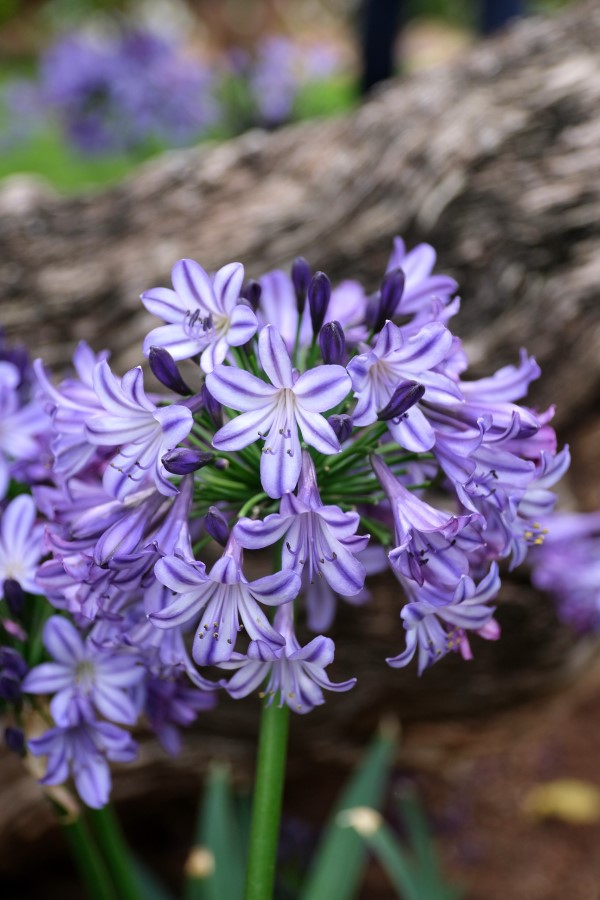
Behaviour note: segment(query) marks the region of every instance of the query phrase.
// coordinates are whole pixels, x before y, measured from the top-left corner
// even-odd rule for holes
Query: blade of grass
[[[199,814],[195,845],[190,854],[186,866],[185,900],[239,900],[243,897],[244,875],[244,860],[228,770],[227,766],[216,764],[209,770]]]
[[[357,894],[366,863],[367,854],[364,844],[356,832],[339,824],[338,817],[341,812],[357,806],[369,806],[377,808],[382,805],[395,754],[397,743],[398,725],[394,722],[384,724],[369,748],[365,757],[345,788],[326,828],[308,875],[300,900],[350,900]]]

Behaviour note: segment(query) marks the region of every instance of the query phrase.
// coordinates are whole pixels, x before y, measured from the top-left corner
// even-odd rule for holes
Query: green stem
[[[273,893],[286,758],[289,710],[286,704],[280,707],[273,701],[270,706],[264,705],[262,713],[256,775],[255,779],[245,900],[271,900]]]
[[[86,887],[90,900],[114,900],[114,887],[107,868],[102,858],[85,822],[79,817],[72,821],[65,821],[61,823],[72,853]]]
[[[87,812],[99,845],[108,865],[117,889],[118,900],[144,900],[135,874],[133,862],[118,821],[111,806],[109,805],[101,809],[89,809]]]

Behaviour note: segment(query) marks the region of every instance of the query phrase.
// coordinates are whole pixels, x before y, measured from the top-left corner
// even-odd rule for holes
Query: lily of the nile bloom
[[[453,342],[451,333],[440,322],[427,325],[407,338],[401,329],[388,320],[380,333],[373,348],[353,358],[347,366],[358,403],[352,417],[356,426],[368,425],[376,421],[378,413],[385,408],[403,382],[417,382],[425,387],[423,400],[442,405],[455,404],[462,401],[460,387],[448,377],[433,369],[442,364],[452,348]],[[398,418],[387,422],[393,438],[402,446],[411,452],[423,452],[431,449],[435,442],[435,432],[418,403]]]
[[[144,341],[143,350],[147,356],[152,346],[165,347],[176,361],[200,355],[200,366],[204,372],[211,372],[217,364],[222,363],[231,347],[243,345],[252,338],[258,327],[256,316],[249,306],[239,302],[245,268],[239,263],[231,263],[218,270],[213,280],[199,264],[192,260],[184,259],[176,263],[172,270],[173,290],[157,287],[143,293],[141,299],[148,311],[168,323],[151,331]]]
[[[420,585],[426,582],[442,587],[456,584],[460,577],[469,573],[469,564],[467,554],[472,538],[464,534],[464,542],[459,538],[471,521],[472,515],[455,516],[435,508],[404,487],[380,457],[374,454],[371,458],[371,465],[390,502],[394,523],[396,547],[389,552],[390,563],[398,573]]]
[[[369,536],[355,535],[361,519],[357,512],[345,512],[335,505],[323,505],[318,488],[315,469],[308,451],[302,451],[302,468],[296,497],[290,493],[282,495],[279,513],[267,516],[263,521],[241,518],[234,528],[235,537],[242,546],[249,549],[261,549],[271,545],[283,538],[282,555],[282,568],[301,573],[307,567],[309,583],[322,578],[336,592],[344,597],[358,594],[363,588],[366,574],[365,567],[355,556],[368,545]]]
[[[164,557],[155,564],[155,575],[159,581],[179,596],[166,608],[149,614],[149,618],[158,628],[170,628],[182,626],[193,620],[199,621],[192,652],[194,660],[200,665],[218,665],[231,658],[239,631],[243,625],[250,639],[263,641],[271,645],[280,646],[284,640],[271,625],[259,604],[275,606],[289,602],[297,596],[300,588],[300,577],[287,569],[248,583],[242,572],[242,549],[235,539],[231,537],[223,555],[213,566],[208,576],[203,563],[186,560],[174,555]]]
[[[206,378],[209,392],[223,405],[242,412],[217,432],[212,445],[217,449],[227,451],[239,450],[262,438],[265,442],[261,457],[260,472],[262,487],[271,498],[278,498],[295,488],[301,472],[300,431],[305,442],[324,454],[330,455],[340,451],[340,444],[334,430],[321,413],[334,407],[345,399],[351,387],[350,379],[344,368],[338,365],[321,365],[295,377],[289,355],[282,338],[274,326],[268,326],[260,331],[258,351],[261,364],[272,384],[267,383],[251,373],[232,366],[219,366]]]
[[[86,805],[92,808],[101,808],[108,802],[111,788],[111,776],[108,761],[119,762],[130,762],[136,757],[137,745],[126,731],[109,722],[81,720],[69,726],[53,728],[40,737],[29,740],[29,748],[33,756],[47,756],[46,774],[39,782],[44,785],[61,785],[72,775],[79,795]]]
[[[495,609],[487,605],[498,593],[500,586],[497,565],[493,563],[488,573],[477,586],[470,576],[462,575],[454,591],[444,591],[429,585],[417,589],[409,582],[401,581],[411,599],[402,609],[401,616],[406,632],[406,649],[397,656],[386,660],[391,667],[398,668],[406,666],[418,652],[418,671],[421,675],[425,668],[435,663],[450,651],[459,651],[465,660],[472,658],[467,631],[473,632],[484,638],[494,640],[500,636],[500,628],[493,616]]]
[[[52,420],[52,437],[50,447],[54,457],[53,471],[65,478],[70,478],[88,465],[97,452],[97,447],[89,441],[85,427],[85,421],[88,417],[104,413],[104,409],[94,389],[93,382],[93,372],[98,363],[107,359],[108,353],[104,352],[96,355],[85,342],[80,342],[73,355],[73,363],[78,377],[66,379],[57,387],[53,386],[46,373],[41,359],[34,360],[33,367]]]
[[[24,592],[40,593],[40,589],[36,581],[36,574],[43,551],[44,529],[42,525],[35,523],[36,511],[33,499],[28,495],[19,495],[9,503],[1,515],[0,524],[0,597],[2,593],[2,585],[7,581],[17,582]]]
[[[36,438],[48,428],[42,409],[34,402],[23,404],[19,394],[19,388],[22,377],[18,367],[9,361],[0,360],[0,499],[6,495],[11,475],[12,462],[34,460],[39,457],[40,446]]]
[[[531,580],[536,587],[551,594],[557,602],[560,618],[580,633],[600,630],[600,511],[586,514],[553,514],[542,520],[544,528],[547,532],[545,541],[534,548],[530,557],[532,568]]]
[[[192,412],[187,407],[175,404],[159,409],[144,393],[142,367],[136,367],[125,374],[120,381],[114,376],[106,362],[102,360],[94,370],[94,388],[105,412],[86,420],[86,429],[90,443],[103,447],[120,446],[120,450],[107,466],[102,480],[106,492],[119,499],[137,491],[152,478],[160,494],[177,494],[177,488],[167,479],[167,473],[160,459],[188,436],[193,424]]]
[[[388,263],[387,272],[398,268],[402,270],[405,278],[400,310],[402,314],[418,313],[435,299],[447,303],[458,287],[457,282],[449,276],[432,274],[436,259],[436,253],[433,247],[424,243],[418,245],[407,253],[404,241],[397,236],[394,240],[394,247]]]
[[[174,674],[170,677],[166,677],[161,673],[162,677],[152,677],[147,680],[145,710],[152,729],[164,750],[171,755],[177,756],[181,749],[180,727],[188,727],[196,720],[198,713],[213,708],[216,701],[214,693],[202,692],[189,685],[184,674]]]
[[[244,697],[256,690],[268,679],[262,696],[268,696],[270,705],[276,698],[280,707],[286,704],[295,712],[305,715],[316,706],[324,703],[323,689],[340,692],[349,690],[356,684],[356,677],[341,683],[331,683],[324,669],[334,661],[334,641],[321,635],[301,647],[294,633],[291,604],[278,608],[273,624],[285,639],[285,646],[275,647],[260,640],[250,643],[246,657],[238,653],[233,654],[231,660],[222,664],[222,668],[237,670],[231,678],[221,682],[231,696],[237,699]]]
[[[29,672],[23,684],[23,690],[28,693],[54,695],[50,703],[50,710],[57,725],[67,727],[75,724],[82,719],[93,720],[92,706],[101,715],[117,723],[134,724],[137,718],[136,706],[127,691],[143,679],[146,672],[136,655],[111,652],[96,645],[91,637],[84,641],[78,631],[67,619],[60,616],[53,616],[44,624],[43,637],[44,645],[55,661],[40,664]]]

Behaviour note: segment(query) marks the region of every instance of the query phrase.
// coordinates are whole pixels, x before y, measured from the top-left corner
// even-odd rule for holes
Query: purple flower
[[[485,578],[476,586],[471,578],[465,575],[461,576],[455,590],[441,590],[430,585],[417,589],[412,585],[402,582],[409,594],[410,600],[400,612],[406,631],[406,650],[398,656],[386,660],[394,669],[406,666],[418,651],[418,671],[420,676],[426,667],[435,663],[450,651],[460,651],[465,659],[472,658],[466,631],[472,631],[487,639],[498,639],[499,627],[493,617],[494,609],[486,604],[498,593],[500,587],[497,566],[494,562]]]
[[[355,512],[345,512],[333,505],[324,506],[319,493],[314,465],[307,451],[303,451],[301,472],[297,496],[286,494],[282,497],[279,512],[268,516],[263,522],[245,518],[240,519],[233,530],[236,538],[244,548],[259,549],[272,545],[283,538],[282,567],[300,573],[307,567],[309,582],[321,577],[341,596],[353,596],[363,589],[366,573],[364,567],[355,556],[368,545],[369,536],[357,536],[356,531],[360,523],[360,516]]]
[[[468,560],[464,549],[459,545],[457,537],[471,521],[471,515],[455,516],[434,508],[404,487],[380,457],[372,455],[371,463],[376,475],[389,499],[394,522],[396,547],[389,553],[390,562],[397,572],[421,585],[426,581],[441,587],[453,585],[469,570]]]
[[[212,441],[215,448],[230,451],[242,449],[260,438],[265,440],[260,466],[261,482],[269,497],[277,498],[294,489],[300,476],[301,462],[299,429],[304,440],[320,452],[328,455],[339,452],[340,444],[332,428],[320,413],[334,407],[346,397],[351,385],[346,371],[340,366],[320,366],[304,373],[295,380],[290,359],[282,338],[275,328],[268,326],[259,333],[259,357],[263,369],[271,381],[271,386],[250,373],[235,367],[219,366],[207,378],[208,389],[221,403],[242,413],[219,430]]]
[[[5,496],[11,476],[12,463],[16,460],[22,462],[35,460],[40,454],[40,444],[38,438],[48,430],[49,423],[37,402],[23,404],[19,390],[22,378],[18,367],[11,362],[0,359],[0,499]]]
[[[160,582],[180,596],[163,610],[150,614],[149,619],[159,628],[169,628],[182,626],[201,616],[193,647],[193,658],[200,665],[220,664],[231,658],[242,623],[251,640],[260,640],[279,647],[283,640],[270,624],[258,603],[276,606],[288,602],[298,595],[300,587],[300,577],[289,571],[281,571],[249,583],[242,574],[242,550],[232,537],[223,555],[214,565],[207,576],[203,563],[187,561],[177,556],[167,556],[156,563],[155,574]]]
[[[55,785],[64,783],[71,775],[81,798],[90,808],[101,808],[108,802],[111,786],[111,777],[108,761],[129,762],[135,758],[138,747],[127,732],[108,722],[82,720],[69,726],[53,728],[40,737],[28,741],[33,756],[47,756],[46,774],[39,782],[44,785]]]
[[[436,253],[433,247],[427,244],[419,244],[407,253],[404,241],[398,237],[394,239],[394,248],[387,266],[387,272],[400,268],[404,274],[404,288],[399,312],[403,314],[415,313],[431,303],[432,299],[438,298],[445,302],[455,293],[458,287],[456,281],[448,276],[431,274],[436,262]]]
[[[273,624],[285,639],[285,644],[277,648],[260,640],[250,643],[246,657],[238,653],[233,654],[231,660],[223,664],[222,668],[237,670],[230,679],[221,682],[231,696],[237,699],[244,697],[256,690],[269,678],[263,694],[269,697],[268,705],[279,695],[279,706],[286,704],[295,712],[305,714],[325,702],[322,690],[345,691],[350,689],[356,684],[356,677],[341,683],[331,683],[324,669],[334,661],[334,644],[331,639],[321,636],[316,637],[302,648],[294,634],[291,608],[290,604],[279,608]]]
[[[141,299],[148,311],[169,323],[150,332],[144,343],[144,353],[148,355],[153,345],[166,348],[175,360],[187,359],[201,353],[200,364],[203,371],[210,372],[225,359],[230,347],[242,345],[251,339],[258,327],[256,316],[247,305],[239,302],[245,269],[238,263],[231,263],[220,269],[212,279],[199,264],[185,258],[174,265],[172,272],[173,290],[165,288],[154,288],[142,294]]]
[[[167,495],[177,493],[177,489],[168,479],[161,460],[164,455],[187,437],[193,425],[192,412],[184,406],[175,404],[161,408],[156,407],[144,392],[142,371],[139,366],[126,373],[120,381],[112,373],[107,363],[102,360],[94,370],[94,389],[106,413],[89,418],[86,423],[88,438],[91,443],[105,447],[120,445],[121,449],[105,469],[103,483],[106,491],[120,500],[139,489],[151,477],[160,493]]]
[[[85,427],[85,418],[105,412],[93,387],[93,372],[98,363],[108,358],[107,351],[96,355],[85,342],[80,342],[73,356],[73,364],[78,377],[66,379],[56,389],[47,376],[40,358],[34,362],[34,370],[43,395],[47,401],[47,410],[52,418],[52,432],[51,449],[54,456],[54,471],[65,478],[69,478],[83,469],[89,464],[97,452],[97,448],[89,442]]]
[[[22,685],[25,692],[37,694],[54,694],[50,704],[50,710],[57,725],[67,727],[75,724],[83,718],[91,720],[93,716],[91,705],[103,716],[110,720],[125,724],[134,724],[137,718],[137,710],[127,691],[143,679],[144,671],[137,656],[129,653],[114,653],[97,646],[91,637],[84,641],[77,630],[67,619],[60,616],[52,616],[45,624],[43,634],[44,645],[55,661],[39,665],[30,671]]]
[[[405,336],[402,329],[388,321],[382,330],[373,349],[352,359],[347,366],[358,403],[353,415],[355,425],[362,426],[376,421],[378,413],[387,406],[402,382],[417,382],[425,387],[424,400],[444,404],[460,402],[462,398],[459,387],[448,376],[432,370],[444,362],[452,347],[452,334],[440,323],[427,324],[415,334]],[[428,451],[435,444],[435,432],[417,403],[398,420],[392,420],[387,424],[395,440],[408,450],[416,452]]]
[[[19,495],[9,504],[1,515],[0,526],[0,586],[7,580],[16,581],[26,592],[39,593],[39,587],[36,582],[36,573],[43,550],[43,526],[35,524],[36,509],[33,499],[27,495]]]
[[[145,711],[151,727],[165,751],[174,757],[181,751],[180,727],[188,727],[196,720],[198,713],[213,708],[216,702],[214,694],[201,691],[190,686],[186,679],[179,674],[172,677],[154,677],[148,680]]]

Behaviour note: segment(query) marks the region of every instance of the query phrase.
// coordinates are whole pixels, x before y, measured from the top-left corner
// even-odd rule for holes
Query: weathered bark
[[[589,505],[600,500],[596,460],[591,456],[600,424],[595,402],[600,390],[600,306],[597,301],[600,276],[600,7],[591,1],[551,20],[528,19],[502,38],[477,48],[463,61],[393,84],[347,119],[294,126],[272,135],[254,132],[224,146],[173,153],[147,165],[125,183],[106,191],[68,199],[13,184],[0,191],[0,314],[9,336],[18,336],[53,364],[65,363],[77,338],[112,347],[118,367],[138,363],[140,342],[151,323],[137,299],[143,288],[167,282],[171,264],[189,255],[211,269],[235,258],[245,262],[251,277],[301,254],[336,279],[355,275],[372,288],[382,273],[394,234],[402,234],[410,245],[425,239],[438,248],[440,268],[458,277],[465,306],[453,325],[464,338],[478,375],[515,360],[521,345],[536,355],[545,372],[532,397],[541,406],[557,401],[559,430],[582,449],[574,484]],[[292,770],[305,772],[313,760],[349,761],[383,713],[395,712],[404,722],[484,716],[564,686],[586,663],[593,648],[559,625],[547,600],[517,581],[506,586],[500,611],[506,639],[495,644],[479,644],[472,665],[452,656],[418,680],[413,672],[387,670],[382,658],[397,653],[402,642],[396,587],[383,580],[375,585],[373,605],[342,611],[337,629],[336,678],[358,673],[359,687],[294,725]],[[202,732],[190,735],[179,761],[164,763],[151,744],[116,788],[123,797],[159,791],[167,765],[170,790],[183,792],[211,756],[229,755],[248,768],[252,754],[257,707],[224,699],[220,710],[202,717]],[[10,827],[27,831],[40,806],[35,787],[9,785],[0,796],[0,835]]]

